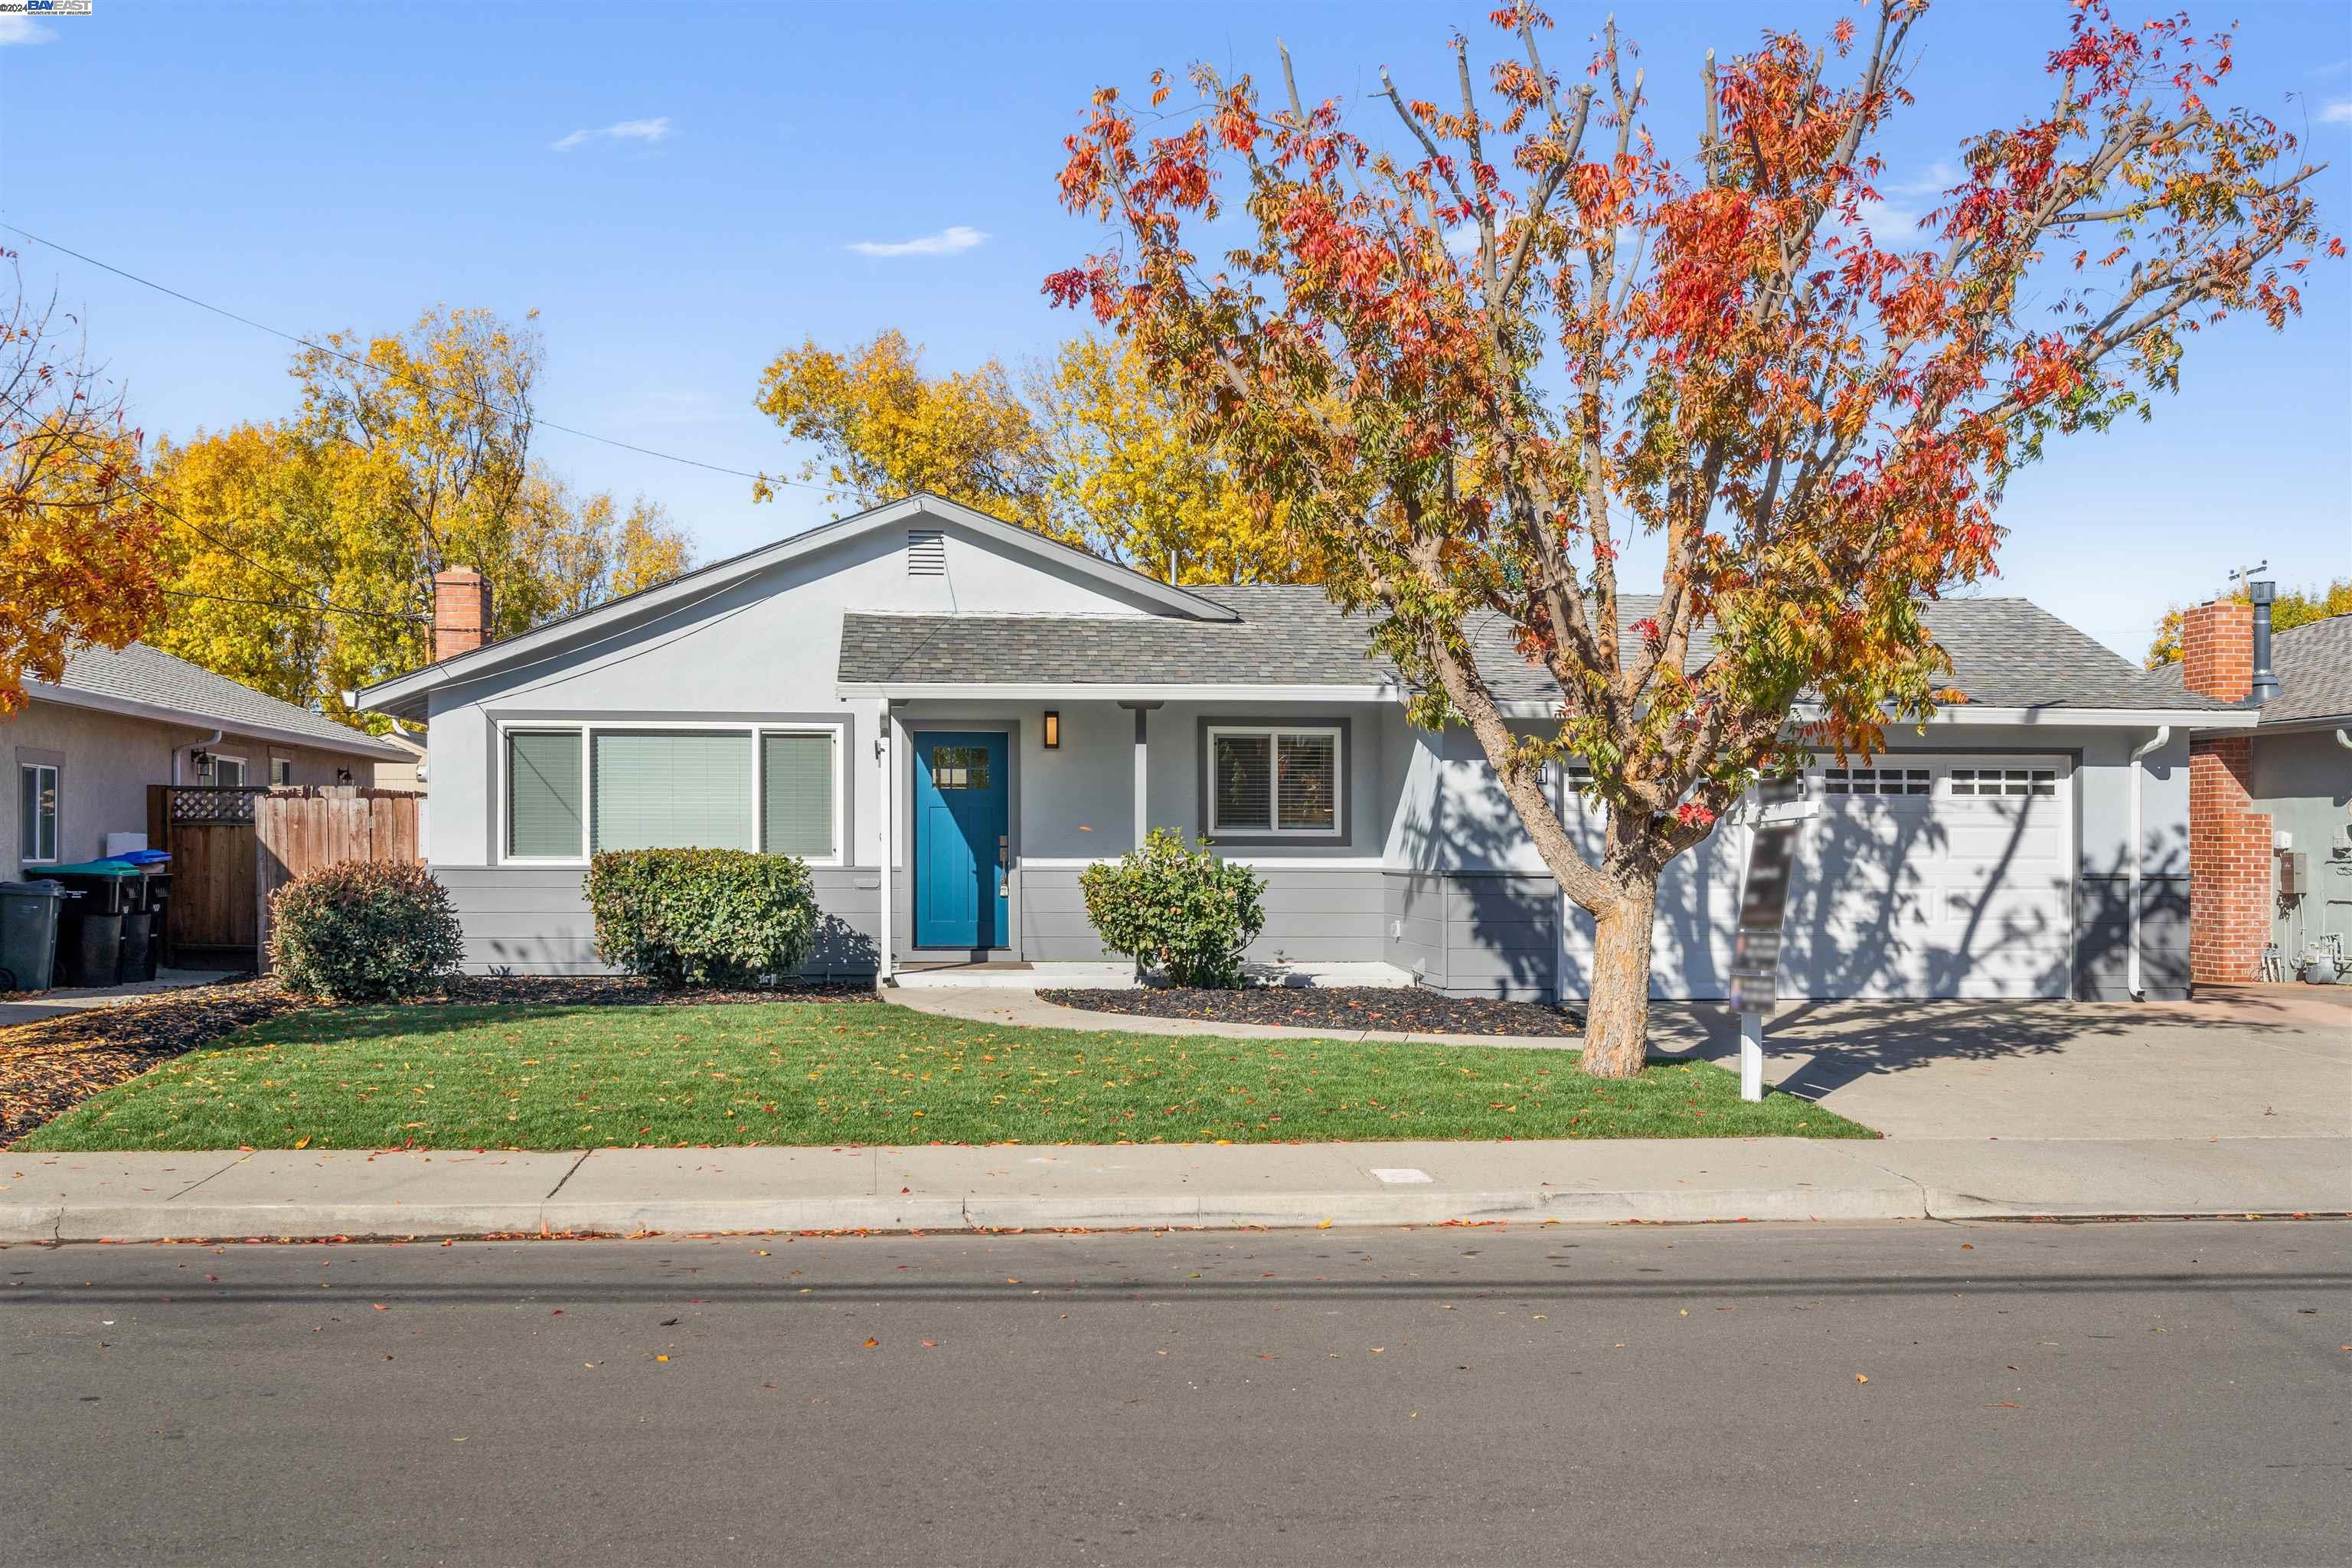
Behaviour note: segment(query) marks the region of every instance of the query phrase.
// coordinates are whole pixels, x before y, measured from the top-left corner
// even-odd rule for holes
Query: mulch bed
[[[1341,1030],[1378,1030],[1479,1036],[1576,1037],[1583,1031],[1583,1016],[1570,1009],[1538,1003],[1451,997],[1425,988],[1260,986],[1234,991],[1190,988],[1117,990],[1051,989],[1037,993],[1045,1000],[1073,1008],[1101,1013]]]
[[[333,1005],[289,994],[269,979],[246,979],[155,994],[0,1028],[0,1147],[101,1091],[179,1055],[205,1047],[238,1030],[295,1010]],[[453,983],[446,994],[415,998],[417,1005],[699,1005],[793,1002],[871,1002],[871,986],[816,985],[769,989],[660,991],[644,981],[623,977],[467,976]],[[39,1004],[39,994],[10,994],[0,999]]]

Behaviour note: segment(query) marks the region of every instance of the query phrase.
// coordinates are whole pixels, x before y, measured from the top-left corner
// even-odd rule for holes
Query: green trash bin
[[[54,882],[0,882],[0,990],[40,991],[51,988],[60,916],[68,900],[65,889]]]
[[[144,877],[140,868],[122,860],[102,859],[94,861],[41,867],[38,873],[43,879],[58,881],[68,890],[83,896],[75,912],[83,916],[123,914],[144,907]]]

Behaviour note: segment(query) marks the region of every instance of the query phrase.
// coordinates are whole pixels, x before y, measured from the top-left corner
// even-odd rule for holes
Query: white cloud
[[[1927,214],[1940,204],[1941,195],[1962,178],[1962,172],[1949,163],[1940,161],[1930,165],[1919,177],[1900,181],[1882,181],[1879,184],[1880,199],[1861,204],[1860,216],[1864,226],[1882,240],[1901,240],[1914,237]]]
[[[2329,102],[2323,107],[2318,116],[2320,122],[2330,124],[2352,122],[2352,100],[2337,100]]]
[[[30,17],[18,14],[0,15],[0,47],[42,44],[53,41],[56,36],[51,29]]]
[[[654,143],[667,139],[671,132],[671,121],[667,116],[619,121],[606,127],[578,130],[551,143],[551,151],[569,152],[592,142],[633,140]]]
[[[859,241],[845,247],[863,256],[881,258],[906,256],[952,254],[973,248],[990,237],[984,231],[957,224],[934,234],[898,242]]]

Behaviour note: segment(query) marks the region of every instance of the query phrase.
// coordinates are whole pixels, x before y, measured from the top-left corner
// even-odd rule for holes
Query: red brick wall
[[[2250,809],[2250,738],[2240,734],[2193,739],[2189,779],[2191,975],[2193,983],[2242,983],[2257,977],[2262,950],[2269,937],[2274,888],[2271,816]]]
[[[488,638],[491,586],[478,571],[460,566],[440,572],[434,577],[434,623],[433,657],[436,663],[480,647]]]
[[[2193,606],[2184,613],[2182,638],[2185,679],[2188,689],[2222,701],[2240,701],[2250,696],[2252,672],[2253,619],[2252,605],[2233,600],[2222,600]]]

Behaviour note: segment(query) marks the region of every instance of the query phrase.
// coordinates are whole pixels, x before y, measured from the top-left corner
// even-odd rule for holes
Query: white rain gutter
[[[2338,744],[2347,750],[2352,750],[2352,732],[2344,728],[2338,728],[2333,732]]]
[[[893,984],[893,890],[896,847],[898,842],[898,815],[896,715],[887,700],[882,703],[881,734],[879,743],[883,804],[882,813],[883,840],[880,860],[879,908],[879,943],[877,981],[877,988]]]
[[[2128,994],[2134,1001],[2145,1000],[2141,956],[2143,835],[2142,830],[2143,760],[2169,742],[2171,725],[2159,725],[2147,742],[2130,752],[2129,837],[2127,985]]]

